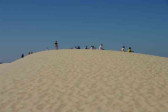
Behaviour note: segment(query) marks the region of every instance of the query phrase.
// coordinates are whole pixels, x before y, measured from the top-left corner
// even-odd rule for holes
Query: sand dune
[[[52,51],[46,51],[33,54],[9,64],[5,65],[0,65],[0,112],[168,112],[168,58],[132,53],[127,53],[112,51],[84,50],[54,50]]]

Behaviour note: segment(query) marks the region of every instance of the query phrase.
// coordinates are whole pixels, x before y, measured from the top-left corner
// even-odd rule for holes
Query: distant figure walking
[[[124,45],[121,49],[122,52],[125,52],[125,47]]]
[[[56,40],[55,43],[56,50],[58,50],[58,42]]]
[[[99,50],[105,50],[103,48],[103,44],[102,44],[99,46]]]
[[[129,47],[128,52],[135,52],[133,51],[132,51],[131,47]]]
[[[24,58],[24,54],[23,55],[22,53],[21,58]]]

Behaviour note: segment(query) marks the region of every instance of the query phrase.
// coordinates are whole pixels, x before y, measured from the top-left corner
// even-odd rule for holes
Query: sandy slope
[[[57,51],[47,51],[34,54],[7,65],[4,67],[0,66],[0,112],[168,112],[168,58],[164,58],[140,54],[125,53],[112,51],[84,50],[61,50]]]

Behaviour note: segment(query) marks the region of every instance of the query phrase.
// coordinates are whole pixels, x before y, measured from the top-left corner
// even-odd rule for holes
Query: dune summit
[[[168,112],[168,58],[132,53],[126,53],[114,51],[83,50],[54,50],[50,51],[46,51],[33,54],[9,64],[0,65],[0,112]]]

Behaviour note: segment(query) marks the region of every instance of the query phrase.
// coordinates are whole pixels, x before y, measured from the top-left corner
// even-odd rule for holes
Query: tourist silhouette
[[[58,43],[59,42],[55,41],[55,46],[58,51]]]
[[[24,58],[24,54],[22,52],[21,58]]]

